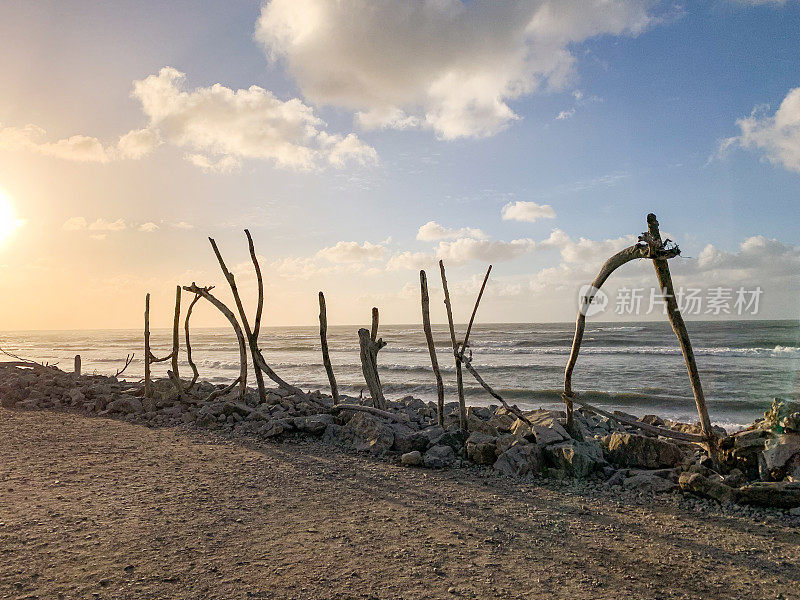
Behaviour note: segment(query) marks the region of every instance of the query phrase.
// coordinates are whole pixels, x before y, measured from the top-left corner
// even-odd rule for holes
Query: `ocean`
[[[712,421],[729,429],[745,425],[762,414],[775,398],[800,399],[800,323],[796,321],[763,321],[687,322]],[[605,408],[623,410],[637,415],[654,414],[689,422],[698,420],[689,382],[677,341],[667,322],[591,323],[587,323],[582,349],[573,378],[573,388],[587,400]],[[474,366],[494,389],[510,402],[523,408],[560,407],[561,384],[574,330],[574,323],[475,325],[471,338]],[[129,381],[143,378],[142,335],[139,330],[86,330],[82,331],[17,331],[0,333],[0,345],[8,351],[71,371],[75,354],[81,354],[84,373],[112,374],[124,364],[126,353],[137,354],[124,376]],[[421,324],[381,326],[380,334],[389,344],[379,352],[378,362],[385,394],[389,399],[411,395],[428,400],[435,399],[436,389]],[[282,377],[305,389],[329,390],[321,357],[318,327],[263,327],[260,342],[266,360]],[[196,329],[192,331],[193,356],[203,379],[218,383],[231,382],[238,374],[238,347],[231,329]],[[360,367],[356,326],[333,326],[328,331],[331,358],[341,393],[357,396],[365,386]],[[434,326],[434,337],[448,401],[456,399],[455,373],[447,326]],[[494,402],[465,371],[464,378],[468,405],[486,405]],[[159,357],[170,353],[171,331],[159,328],[152,333],[153,352]],[[162,377],[169,366],[165,362],[152,366],[155,374]],[[182,354],[183,375],[191,373]]]

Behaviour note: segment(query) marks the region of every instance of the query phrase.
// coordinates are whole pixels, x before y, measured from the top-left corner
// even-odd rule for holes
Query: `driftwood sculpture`
[[[371,331],[361,327],[358,331],[362,371],[372,399],[373,406],[378,409],[384,410],[388,407],[383,393],[377,366],[377,353],[387,344],[381,338],[377,338],[379,315],[377,307],[373,307]]]
[[[437,391],[437,421],[439,426],[444,426],[444,393],[443,382],[439,366],[435,348],[430,319],[430,305],[426,274],[424,270],[420,270],[420,277],[421,300],[423,327],[430,356],[432,367],[436,381]]]
[[[320,311],[319,316],[321,349],[323,362],[330,385],[334,405],[339,404],[339,397],[338,388],[330,359],[327,338],[327,317],[325,297],[321,290],[319,293],[319,303]]]
[[[675,299],[673,286],[667,261],[680,254],[679,247],[661,239],[658,222],[654,213],[647,216],[648,231],[640,236],[636,244],[617,253],[606,261],[584,297],[576,321],[576,328],[571,351],[565,371],[563,399],[566,405],[568,426],[573,430],[573,404],[577,404],[587,410],[635,427],[663,436],[707,445],[711,454],[715,454],[716,438],[711,426],[689,336]],[[616,269],[633,260],[643,258],[652,259],[660,285],[666,297],[668,317],[674,331],[679,340],[689,375],[701,424],[702,435],[690,434],[652,426],[620,416],[611,414],[580,400],[572,388],[572,374],[578,357],[585,328],[586,312],[600,288]]]
[[[158,358],[152,353],[150,345],[150,293],[146,294],[145,304],[144,325],[144,396],[148,398],[152,396],[151,364],[172,361],[172,369],[167,373],[173,384],[178,377],[178,364],[179,342],[178,333],[180,317],[180,309],[181,299],[180,286],[177,287],[176,294],[176,301],[173,326],[173,340],[172,351],[166,356],[162,358]],[[179,392],[183,391],[179,387]]]
[[[459,424],[462,430],[466,428],[466,411],[464,395],[462,365],[461,356],[459,352],[459,346],[456,337],[452,309],[446,276],[445,268],[442,259],[439,263],[441,278],[443,287],[444,297],[452,346],[455,362],[459,408]]]

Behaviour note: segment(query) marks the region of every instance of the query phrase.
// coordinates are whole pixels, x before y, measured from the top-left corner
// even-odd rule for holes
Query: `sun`
[[[0,243],[4,242],[17,229],[23,224],[22,220],[17,218],[14,212],[14,207],[8,195],[0,187]]]

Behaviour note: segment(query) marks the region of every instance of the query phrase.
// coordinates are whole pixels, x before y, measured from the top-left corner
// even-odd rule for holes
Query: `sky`
[[[683,251],[671,264],[675,286],[709,295],[761,289],[757,313],[703,309],[687,318],[798,318],[800,285],[800,1],[713,0],[680,3],[639,0],[470,0],[320,0],[121,2],[0,2],[0,329],[141,328],[145,293],[153,294],[152,323],[169,326],[176,284],[215,285],[222,300],[232,302],[207,238],[215,237],[251,309],[256,289],[243,228],[251,230],[266,279],[265,325],[315,324],[318,290],[325,291],[331,324],[366,323],[376,305],[387,323],[419,323],[419,268],[428,271],[435,323],[445,322],[437,260],[445,260],[457,321],[466,321],[487,265],[494,265],[479,317],[484,322],[573,321],[580,289],[611,254],[637,241],[649,212],[656,212],[663,230]],[[656,283],[651,264],[628,264],[607,283],[611,309],[595,319],[660,319],[663,313],[611,311],[630,290],[641,288],[645,305]],[[213,308],[203,306],[193,316],[196,325],[222,325]]]

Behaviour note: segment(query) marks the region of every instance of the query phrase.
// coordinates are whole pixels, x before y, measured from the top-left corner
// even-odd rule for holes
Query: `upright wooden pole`
[[[446,308],[451,339],[455,361],[459,407],[459,423],[462,430],[466,430],[466,412],[463,383],[463,377],[461,355],[456,337],[450,297],[448,289],[444,264],[441,259],[439,263],[444,295],[444,301]]]
[[[697,366],[688,332],[678,306],[670,271],[667,260],[653,257],[653,263],[666,304],[668,317],[673,330],[680,344],[687,369],[700,420],[702,432],[708,441],[710,446],[709,451],[714,453],[715,438],[711,425]],[[654,244],[659,248],[663,248],[663,244],[656,215],[651,213],[647,215],[648,230]]]
[[[248,229],[244,229],[248,242],[249,251],[256,275],[257,280],[258,294],[257,306],[253,326],[252,332],[248,340],[251,347],[251,355],[258,351],[258,338],[260,333],[264,300],[264,289],[263,278],[259,262],[256,254],[252,237]],[[259,395],[260,403],[266,402],[266,391],[263,373],[258,367],[255,367],[255,374]],[[255,355],[254,357],[254,367],[255,365]]]
[[[443,418],[444,414],[444,391],[442,378],[438,363],[432,331],[430,319],[430,305],[426,274],[424,270],[420,270],[421,299],[423,326],[437,387],[437,421],[439,426],[443,426],[444,422]]]
[[[376,342],[377,338],[379,323],[379,312],[377,307],[372,307],[372,318],[370,334],[370,338],[372,342]]]
[[[329,351],[327,339],[327,321],[325,297],[321,290],[319,293],[319,301],[320,311],[319,315],[321,348],[322,352],[323,362],[329,381],[334,405],[339,404],[339,395],[338,388],[329,355]]]
[[[152,355],[150,347],[150,293],[146,293],[146,297],[144,319],[144,379],[145,381],[144,396],[149,398],[152,394],[152,390],[150,366],[150,360]]]
[[[175,380],[180,381],[179,368],[179,333],[180,325],[181,303],[181,286],[176,286],[176,294],[174,318],[173,325],[173,340],[171,364],[172,366],[172,371]]]
[[[81,357],[79,354],[75,356],[74,363],[74,374],[78,377],[82,376],[81,375],[81,371],[82,365],[81,361]]]
[[[362,370],[366,382],[375,408],[383,410],[387,409],[387,404],[382,392],[382,388],[377,367],[377,353],[385,344],[382,340],[372,341],[370,335],[370,331],[365,328],[360,328],[358,332]]]

